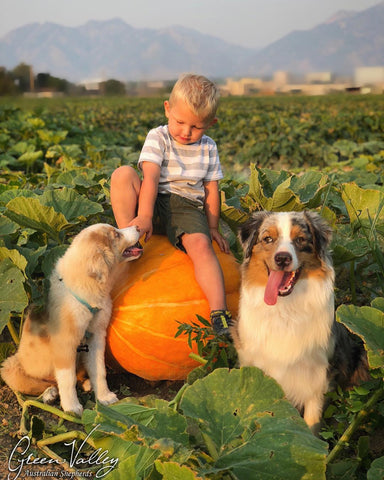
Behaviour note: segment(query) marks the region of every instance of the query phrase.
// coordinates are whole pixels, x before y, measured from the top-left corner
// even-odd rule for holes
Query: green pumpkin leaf
[[[306,172],[300,176],[296,176],[296,175],[291,178],[290,187],[297,197],[301,200],[299,201],[306,205],[311,202],[316,203],[316,199],[318,199],[324,186],[327,185],[328,177],[319,172],[312,171]]]
[[[59,232],[70,225],[62,213],[58,213],[54,208],[42,204],[38,198],[29,198],[21,197],[11,200],[7,205],[7,209],[4,213],[8,218],[22,226],[27,227],[46,234],[54,240],[59,242]]]
[[[333,252],[333,256],[335,265],[338,265],[364,257],[370,249],[369,245],[365,238],[360,238],[358,239],[343,239],[345,243],[337,243],[332,247]]]
[[[45,254],[47,249],[47,245],[43,245],[45,246],[30,248],[20,247],[20,252],[25,258],[27,262],[26,268],[26,272],[29,278],[31,278],[39,262],[39,259],[43,256],[44,260],[46,256]]]
[[[384,298],[382,297],[377,297],[371,302],[371,306],[383,312],[384,314]]]
[[[4,216],[0,216],[0,237],[3,236],[7,236],[16,233],[20,226],[16,224],[17,223],[11,221],[11,220]]]
[[[373,461],[369,470],[367,474],[367,480],[382,480],[384,477],[384,456],[383,456],[379,458],[378,458]]]
[[[59,258],[64,255],[69,245],[59,245],[54,247],[47,252],[44,256],[41,267],[44,274],[46,278],[49,278]]]
[[[264,375],[259,369],[251,367],[230,370],[224,369],[217,369],[205,378],[198,380],[185,391],[181,403],[183,414],[197,421],[208,450],[214,461],[213,467],[204,470],[204,474],[228,470],[238,478],[250,480],[263,478],[276,479],[303,479],[308,478],[325,479],[325,466],[326,444],[313,436],[296,410],[284,397],[282,390],[274,380]]]
[[[354,154],[354,153],[358,151],[358,147],[356,143],[348,140],[338,140],[333,144],[333,148],[339,151],[341,155],[348,158],[352,158]]]
[[[266,209],[272,211],[299,211],[304,209],[304,206],[292,191],[288,188],[290,184],[290,178],[276,187],[272,198],[267,202]]]
[[[37,196],[33,191],[24,189],[9,189],[0,194],[0,204],[6,205],[9,201],[15,198],[25,197],[30,198],[37,198]]]
[[[7,324],[10,318],[11,312],[22,313],[28,304],[28,298],[24,288],[24,277],[20,270],[13,264],[9,258],[6,258],[0,262],[0,283],[1,287],[0,292],[0,333]]]
[[[368,360],[371,368],[384,367],[384,312],[375,308],[367,306],[359,307],[352,305],[341,305],[336,312],[336,319],[345,325],[348,329],[362,338],[365,343],[367,348]]]
[[[376,223],[376,227],[380,232],[384,234],[384,193],[379,190],[359,188],[355,183],[349,183],[343,185],[342,195],[351,223],[354,227],[361,226],[369,230],[371,230],[373,223]]]
[[[191,469],[186,466],[182,466],[177,463],[173,462],[162,462],[159,460],[155,460],[155,466],[158,472],[162,475],[164,479],[181,480],[201,480],[201,477],[196,475]]]
[[[22,271],[24,275],[26,274],[27,262],[27,260],[18,250],[14,249],[9,249],[5,247],[0,247],[0,261],[6,258],[9,258],[12,262],[12,263],[18,267],[18,269]]]
[[[26,152],[20,156],[18,160],[21,162],[25,162],[26,164],[31,165],[39,159],[43,157],[43,153],[40,149],[39,151],[30,151]]]
[[[41,129],[36,131],[40,139],[44,142],[50,145],[53,144],[55,145],[61,143],[67,136],[68,132],[66,131],[61,131],[57,130],[55,131],[47,130],[43,130]]]
[[[74,223],[86,220],[88,216],[103,212],[102,206],[95,202],[90,201],[85,197],[79,194],[73,189],[66,187],[60,190],[46,190],[40,199],[42,204],[49,207],[53,207],[56,212],[60,212],[66,218],[68,222]]]
[[[260,169],[251,165],[251,173],[249,189],[250,196],[252,196],[267,210],[268,199],[272,198],[277,188],[288,180],[289,182],[289,175],[287,171],[276,172],[272,170],[264,169]]]
[[[128,398],[108,407],[97,404],[95,411],[86,410],[82,418],[88,433],[92,432],[92,440],[97,448],[108,450],[110,456],[120,459],[117,469],[112,472],[110,478],[143,478],[148,478],[143,474],[148,474],[153,470],[155,461],[159,456],[172,457],[177,461],[183,461],[189,457],[191,451],[185,447],[188,445],[188,436],[186,432],[187,424],[185,418],[168,407],[168,402],[157,399],[153,400],[153,407],[141,406],[133,399]]]

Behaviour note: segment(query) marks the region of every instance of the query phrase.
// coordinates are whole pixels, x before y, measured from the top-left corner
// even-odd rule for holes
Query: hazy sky
[[[106,20],[118,17],[134,27],[143,28],[159,28],[175,25],[182,25],[220,38],[235,44],[252,47],[264,46],[280,38],[293,30],[305,30],[323,22],[340,10],[362,10],[379,3],[381,0],[191,0],[187,1],[173,0],[53,0],[0,0],[0,38],[13,29],[34,22],[53,22],[67,26],[78,26],[90,20]]]

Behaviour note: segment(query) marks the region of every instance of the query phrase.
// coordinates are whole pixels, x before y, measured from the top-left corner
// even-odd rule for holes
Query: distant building
[[[306,78],[306,83],[313,84],[322,84],[331,83],[332,77],[332,76],[331,72],[311,72],[306,75],[305,80]]]
[[[355,81],[356,85],[361,86],[371,85],[384,84],[384,66],[378,66],[374,67],[362,67],[356,68],[355,73]]]
[[[361,67],[356,69],[354,79],[346,76],[336,76],[331,72],[326,71],[322,72],[314,72],[308,73],[305,77],[301,76],[295,76],[285,71],[276,71],[271,80],[264,80],[260,78],[242,78],[238,79],[228,78],[224,84],[220,88],[223,95],[245,96],[250,95],[289,94],[316,95],[325,95],[335,93],[365,94],[370,93],[380,94],[384,93],[384,67]]]
[[[273,77],[273,86],[275,93],[286,94],[320,95],[337,92],[343,92],[349,86],[348,82],[342,82],[332,83],[332,72],[313,72],[309,73],[303,78],[295,77],[284,71],[276,71]]]
[[[257,93],[262,89],[263,85],[263,81],[259,78],[243,78],[236,80],[229,78],[226,82],[221,88],[221,89],[224,94],[235,95],[233,96],[251,95]]]
[[[342,83],[314,84],[302,83],[304,84],[295,83],[293,84],[288,84],[284,86],[279,88],[275,93],[286,94],[292,94],[315,95],[313,96],[323,95],[340,92],[346,92],[349,85],[348,83]]]
[[[276,89],[278,89],[285,86],[286,85],[290,82],[290,77],[287,71],[276,71],[273,76],[273,83]]]
[[[81,82],[80,85],[84,87],[87,93],[99,94],[100,92],[100,86],[103,81],[102,79],[89,79]]]

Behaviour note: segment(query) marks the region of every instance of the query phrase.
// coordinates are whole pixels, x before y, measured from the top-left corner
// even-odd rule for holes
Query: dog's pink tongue
[[[266,304],[270,305],[274,305],[276,304],[280,286],[283,280],[284,275],[285,271],[270,271],[264,295],[264,300]]]

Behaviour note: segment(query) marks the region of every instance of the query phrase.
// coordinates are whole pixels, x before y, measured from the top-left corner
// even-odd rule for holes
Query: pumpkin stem
[[[173,408],[174,411],[178,411],[179,410],[179,406],[185,390],[186,390],[189,385],[188,383],[185,383],[180,389],[177,393],[173,400],[169,402],[168,406],[170,407],[168,408]]]
[[[192,352],[189,355],[190,358],[197,361],[198,362],[204,365],[205,365],[209,362],[208,361],[199,355]]]

